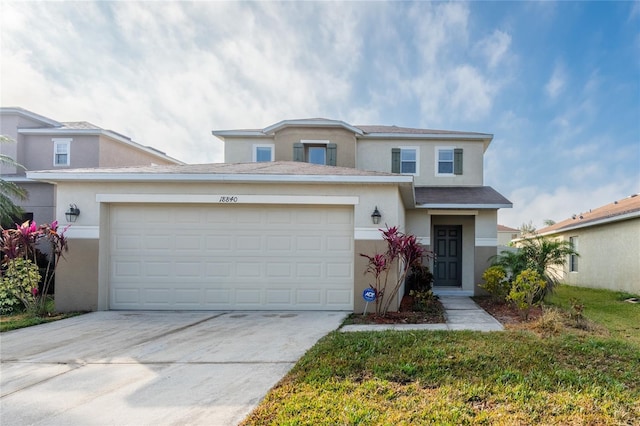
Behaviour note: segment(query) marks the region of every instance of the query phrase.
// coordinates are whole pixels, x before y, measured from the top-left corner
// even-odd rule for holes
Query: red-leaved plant
[[[42,276],[42,290],[40,291],[36,288],[32,290],[33,297],[36,298],[36,313],[42,315],[46,313],[46,298],[55,275],[55,271],[60,260],[68,249],[68,242],[64,234],[69,226],[60,231],[57,221],[39,226],[34,222],[27,221],[13,229],[2,229],[0,233],[0,249],[3,255],[2,264],[7,265],[16,259],[26,259],[37,265],[38,257],[43,255],[47,257],[46,267]]]
[[[369,260],[364,273],[373,275],[374,283],[370,286],[376,294],[376,315],[385,315],[388,311],[392,300],[399,290],[412,267],[421,265],[424,259],[433,259],[433,252],[424,249],[417,241],[415,236],[402,233],[395,227],[387,227],[387,230],[380,229],[383,235],[383,239],[387,245],[387,249],[385,253],[371,255],[359,254]],[[398,276],[389,283],[389,274],[394,265],[398,265]]]

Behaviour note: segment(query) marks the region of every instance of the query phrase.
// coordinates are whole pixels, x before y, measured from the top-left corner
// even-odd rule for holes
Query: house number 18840
[[[238,201],[238,197],[236,196],[221,196],[219,202],[222,203],[237,203]]]

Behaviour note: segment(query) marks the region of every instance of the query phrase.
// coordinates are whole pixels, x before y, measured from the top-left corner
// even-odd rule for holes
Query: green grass
[[[554,294],[547,298],[548,303],[561,307],[571,312],[571,300],[574,299],[584,306],[584,316],[590,320],[603,326],[609,330],[611,337],[628,341],[640,347],[640,303],[635,304],[624,301],[630,298],[640,298],[640,296],[627,293],[562,285],[555,290]]]
[[[9,315],[0,315],[0,332],[3,332],[28,327],[41,324],[55,321],[83,314],[80,312],[58,313],[53,313],[54,307],[53,300],[47,302],[47,311],[49,314],[45,316],[39,316],[24,312],[20,312]]]
[[[546,337],[524,330],[514,330],[493,333],[432,331],[349,333],[334,332],[319,341],[266,397],[259,407],[245,420],[244,425],[406,425],[423,424],[456,425],[464,424],[519,425],[551,424],[640,425],[640,381],[638,377],[640,354],[637,329],[624,332],[619,330],[630,325],[638,326],[638,304],[629,310],[616,304],[622,295],[604,294],[578,297],[585,305],[585,315],[609,329],[608,336],[568,329],[560,334]],[[560,305],[575,296],[562,286],[553,300]]]

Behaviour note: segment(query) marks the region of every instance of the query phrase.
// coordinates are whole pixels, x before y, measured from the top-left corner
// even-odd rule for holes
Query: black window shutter
[[[455,148],[454,151],[454,174],[457,175],[462,175],[463,173],[463,149],[459,148]]]
[[[301,143],[294,143],[293,146],[293,161],[304,162],[304,145]]]
[[[391,169],[392,173],[400,173],[400,164],[401,152],[400,148],[392,148],[392,158]]]
[[[327,156],[327,160],[326,164],[332,166],[336,166],[337,162],[337,144],[333,143],[329,143],[327,146],[327,151],[326,149]]]

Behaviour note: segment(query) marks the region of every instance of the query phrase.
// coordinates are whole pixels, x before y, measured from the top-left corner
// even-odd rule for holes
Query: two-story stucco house
[[[34,220],[38,223],[51,222],[55,217],[55,190],[52,184],[32,180],[26,177],[26,171],[93,167],[114,167],[157,164],[163,165],[183,163],[164,154],[156,149],[138,144],[127,137],[112,131],[103,129],[87,122],[60,122],[18,107],[1,107],[0,112],[0,133],[14,142],[0,144],[0,153],[9,156],[26,169],[0,164],[0,173],[4,180],[14,182],[28,190],[28,200],[16,201],[26,213],[26,219]]]
[[[27,177],[56,184],[59,205],[75,203],[84,210],[77,223],[87,230],[81,238],[71,239],[68,260],[60,265],[56,302],[59,310],[78,309],[344,310],[363,311],[362,291],[369,286],[371,278],[364,275],[365,261],[359,254],[384,250],[379,228],[390,225],[417,236],[422,244],[438,254],[433,268],[437,290],[474,295],[490,256],[497,254],[497,209],[511,207],[511,203],[493,189],[483,185],[483,157],[493,135],[381,126],[357,126],[332,119],[285,120],[263,129],[212,131],[225,145],[225,163],[215,164],[29,172]],[[64,210],[59,206],[56,217],[64,220]]]

